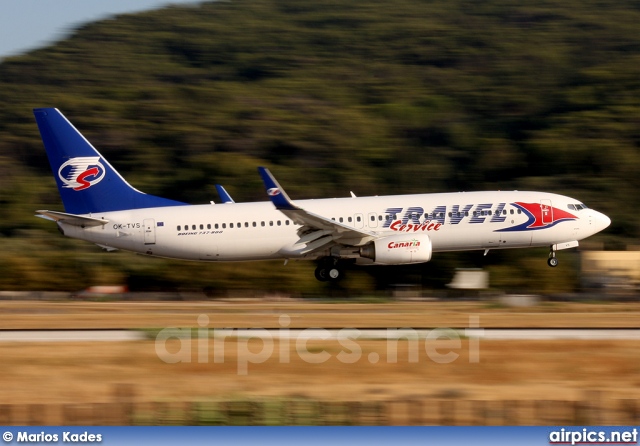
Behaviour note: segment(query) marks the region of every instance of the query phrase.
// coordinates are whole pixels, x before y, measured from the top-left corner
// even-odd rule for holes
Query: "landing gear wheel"
[[[315,271],[315,275],[316,279],[323,282],[330,281],[335,282],[343,278],[343,270],[338,265],[338,259],[333,257],[326,257],[321,260],[319,265]]]
[[[316,268],[315,272],[315,276],[318,281],[324,282],[329,280],[329,276],[328,272],[326,268],[322,266],[320,266]]]
[[[556,252],[554,249],[554,245],[551,245],[550,248],[549,257],[547,262],[550,267],[557,267],[559,263],[558,259],[556,257]]]

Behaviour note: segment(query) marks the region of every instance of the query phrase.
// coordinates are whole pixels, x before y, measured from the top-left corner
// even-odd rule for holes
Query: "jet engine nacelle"
[[[377,264],[395,265],[427,262],[431,259],[432,251],[432,244],[428,234],[410,234],[404,233],[399,235],[390,236],[375,240],[360,248],[360,253],[361,257],[371,259]]]

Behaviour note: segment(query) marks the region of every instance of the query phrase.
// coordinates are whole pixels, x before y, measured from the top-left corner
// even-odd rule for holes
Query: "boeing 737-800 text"
[[[348,260],[360,264],[398,265],[428,262],[436,252],[537,247],[550,247],[548,265],[557,267],[556,251],[578,246],[578,241],[604,230],[611,222],[607,216],[589,208],[576,199],[551,193],[511,191],[444,193],[342,198],[292,201],[266,167],[258,168],[270,202],[235,203],[222,187],[217,187],[225,204],[193,205],[145,194],[133,188],[56,108],[34,109],[35,117],[66,212],[38,210],[38,216],[55,221],[64,235],[92,242],[108,250],[121,249],[153,256],[208,262],[304,259],[319,261],[314,275],[320,280],[337,280],[342,276],[344,262]]]

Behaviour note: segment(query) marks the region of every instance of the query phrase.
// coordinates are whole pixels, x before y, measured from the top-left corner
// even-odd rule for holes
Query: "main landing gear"
[[[316,279],[323,282],[330,281],[334,282],[343,278],[344,272],[339,266],[337,257],[323,257],[320,261],[318,266],[315,271],[315,275]]]
[[[559,263],[558,259],[556,257],[556,251],[555,251],[552,246],[550,249],[549,257],[547,262],[550,267],[557,267]]]

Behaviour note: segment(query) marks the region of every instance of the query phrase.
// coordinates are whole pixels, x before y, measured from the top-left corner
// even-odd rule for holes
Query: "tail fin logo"
[[[270,188],[267,190],[267,194],[270,196],[276,196],[280,194],[281,193],[279,189],[277,188]]]
[[[70,188],[77,192],[88,188],[100,182],[104,177],[106,172],[104,167],[100,162],[100,156],[94,157],[79,157],[71,158],[61,166],[58,172],[58,176],[64,184],[63,188]]]

